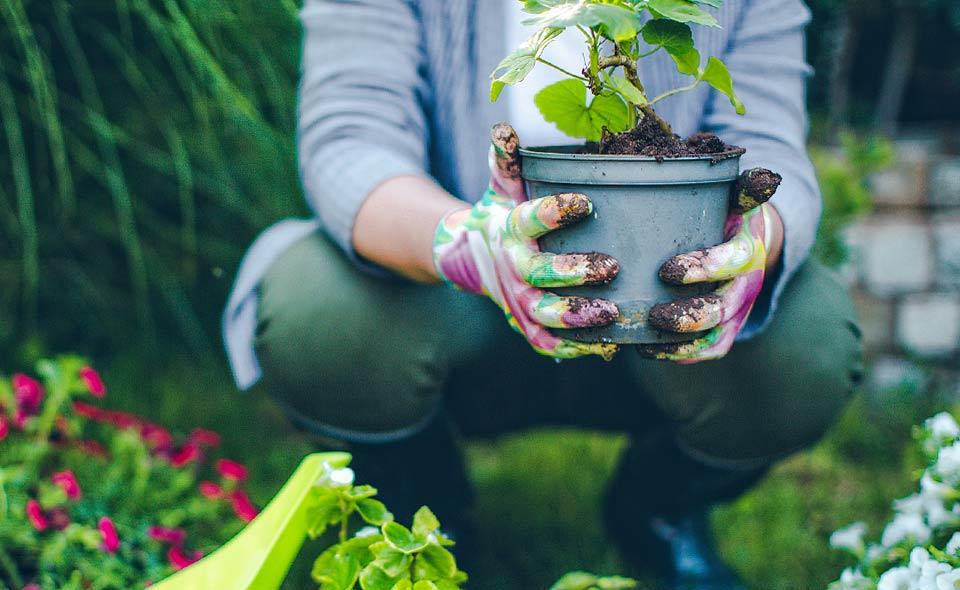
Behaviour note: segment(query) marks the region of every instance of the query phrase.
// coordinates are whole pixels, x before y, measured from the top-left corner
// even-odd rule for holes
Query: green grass
[[[843,567],[845,559],[825,546],[830,531],[856,520],[867,520],[876,536],[888,513],[890,499],[910,493],[918,464],[910,440],[911,426],[945,405],[933,396],[906,389],[857,399],[825,440],[811,451],[794,456],[777,467],[758,487],[731,505],[718,508],[712,516],[723,552],[756,590],[811,590],[824,587]],[[476,512],[484,548],[473,571],[474,589],[529,590],[546,587],[565,571],[582,568],[606,574],[624,570],[599,524],[599,497],[625,440],[620,436],[572,430],[539,430],[470,443],[468,452],[478,492]],[[220,368],[197,369],[185,361],[170,363],[153,378],[144,380],[135,365],[115,364],[105,368],[113,404],[139,411],[185,431],[196,424],[221,431],[227,455],[247,462],[251,467],[253,497],[261,503],[268,501],[303,455],[314,449],[308,440],[291,430],[263,393],[236,394],[227,374]],[[323,547],[316,542],[307,546],[288,587],[306,588],[310,561]]]

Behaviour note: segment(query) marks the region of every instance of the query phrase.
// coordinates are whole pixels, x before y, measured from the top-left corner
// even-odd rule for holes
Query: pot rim
[[[584,145],[553,145],[545,146],[519,147],[520,156],[530,156],[547,159],[583,161],[635,161],[658,162],[707,161],[715,163],[726,160],[741,157],[746,152],[745,148],[733,146],[727,151],[715,154],[709,154],[686,156],[663,157],[642,155],[602,154],[580,153],[575,152],[582,149]]]

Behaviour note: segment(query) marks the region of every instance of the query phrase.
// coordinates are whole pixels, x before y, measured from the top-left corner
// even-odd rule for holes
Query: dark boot
[[[624,454],[619,467],[606,494],[604,509],[605,525],[627,564],[636,570],[632,574],[651,576],[670,590],[745,590],[737,575],[722,560],[716,552],[707,516],[710,507],[717,502],[734,498],[756,483],[765,472],[766,468],[734,470],[708,466],[692,458],[677,446],[672,436],[666,433],[656,433],[633,442]]]

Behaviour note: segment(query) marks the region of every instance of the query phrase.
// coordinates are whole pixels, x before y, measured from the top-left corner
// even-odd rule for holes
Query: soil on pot
[[[654,157],[660,159],[700,155],[725,156],[743,152],[742,148],[726,144],[716,134],[704,132],[697,133],[685,139],[675,134],[670,134],[664,131],[657,122],[650,117],[646,117],[633,129],[617,134],[610,133],[605,130],[600,142],[588,145],[587,150],[595,153],[611,155],[638,155]]]

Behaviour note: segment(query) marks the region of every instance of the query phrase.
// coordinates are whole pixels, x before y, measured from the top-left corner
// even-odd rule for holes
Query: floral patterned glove
[[[493,128],[490,156],[491,180],[483,199],[471,208],[451,212],[439,223],[434,242],[434,262],[440,277],[458,288],[489,297],[503,310],[510,325],[525,337],[537,352],[557,358],[571,358],[593,354],[609,359],[617,350],[616,345],[578,342],[559,338],[547,329],[609,325],[620,313],[613,303],[605,300],[552,294],[542,289],[609,283],[619,272],[619,263],[608,255],[596,253],[553,254],[539,251],[537,238],[555,229],[567,226],[588,217],[593,210],[590,200],[582,194],[559,194],[528,201],[520,174],[519,141],[512,127],[502,122]]]
[[[775,193],[781,181],[781,176],[760,167],[743,173],[735,185],[732,211],[726,222],[725,236],[728,241],[716,247],[676,256],[662,265],[659,275],[665,282],[678,285],[725,281],[714,293],[657,305],[650,310],[649,322],[660,329],[683,333],[711,330],[704,335],[688,343],[638,346],[638,350],[645,356],[684,363],[691,363],[722,358],[728,353],[745,323],[762,288],[772,237],[771,205],[766,203]]]

